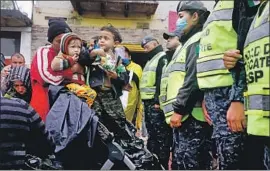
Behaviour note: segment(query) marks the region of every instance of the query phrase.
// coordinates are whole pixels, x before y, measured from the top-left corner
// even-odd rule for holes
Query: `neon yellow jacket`
[[[137,109],[136,125],[135,125],[137,129],[141,129],[142,125],[143,107],[139,89],[134,81],[131,81],[131,84],[132,88],[129,92],[128,97],[128,102],[127,106],[124,111],[126,116],[126,119],[131,122]],[[129,71],[132,71],[138,76],[139,80],[140,81],[141,81],[142,75],[142,70],[141,66],[131,61],[131,63],[125,68]]]

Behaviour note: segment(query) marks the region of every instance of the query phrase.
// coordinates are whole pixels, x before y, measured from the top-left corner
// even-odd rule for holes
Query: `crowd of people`
[[[11,57],[11,64],[6,67],[1,53],[0,165],[0,169],[25,169],[26,157],[29,153],[42,159],[55,155],[58,162],[67,162],[58,153],[63,146],[64,139],[72,137],[70,132],[82,133],[82,125],[88,125],[88,146],[93,148],[95,131],[104,133],[97,121],[112,133],[114,141],[120,144],[130,158],[139,162],[148,155],[147,150],[158,159],[161,168],[177,170],[240,169],[270,169],[270,76],[269,1],[259,1],[237,0],[232,1],[216,0],[213,11],[209,12],[201,1],[180,1],[176,9],[178,16],[175,32],[164,32],[163,37],[166,41],[166,51],[157,38],[148,35],[142,39],[141,46],[145,51],[147,62],[144,68],[132,61],[132,54],[128,48],[121,45],[122,39],[120,32],[112,25],[102,27],[98,36],[93,37],[90,43],[74,33],[64,20],[50,19],[47,37],[50,44],[39,48],[36,52],[29,69],[25,65],[24,55],[16,52]],[[74,117],[74,113],[84,113],[79,117]],[[55,135],[56,126],[62,132]],[[144,140],[148,149],[143,152]],[[70,169],[67,163],[62,169]],[[144,133],[147,129],[147,141]],[[76,163],[71,168],[76,170]],[[87,117],[90,121],[81,120]],[[77,118],[76,122],[69,120]],[[102,140],[107,142],[108,138]]]

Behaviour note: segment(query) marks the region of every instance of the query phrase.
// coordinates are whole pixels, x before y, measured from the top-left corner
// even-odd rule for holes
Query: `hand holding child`
[[[109,77],[113,79],[117,79],[118,76],[116,72],[112,71],[105,71],[108,77]]]
[[[78,63],[74,63],[76,64],[72,65],[71,69],[73,73],[77,73],[84,74],[84,67],[83,67]]]

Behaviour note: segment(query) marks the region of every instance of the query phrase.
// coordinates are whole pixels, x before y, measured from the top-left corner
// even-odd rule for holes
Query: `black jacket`
[[[203,98],[203,92],[199,89],[197,81],[196,72],[196,65],[197,59],[199,55],[198,51],[199,45],[199,41],[196,42],[187,47],[186,61],[185,72],[186,70],[186,75],[184,79],[184,83],[182,87],[179,90],[177,95],[176,100],[173,104],[174,112],[175,112],[181,115],[191,114],[192,111],[197,101],[202,102]],[[180,42],[184,45],[188,39],[194,35],[202,29],[201,27],[194,27],[188,34],[181,36]]]
[[[166,51],[166,55],[167,63],[168,65],[172,59],[173,56],[176,50],[175,48],[174,50],[170,50]]]
[[[67,148],[69,144],[73,141],[83,133],[85,134],[85,141],[81,142],[87,142],[88,147],[92,147],[93,145],[97,127],[98,122],[98,118],[95,114],[93,110],[89,108],[87,104],[85,103],[75,95],[65,90],[63,86],[55,86],[49,85],[49,98],[51,107],[46,119],[46,130],[50,133],[53,138],[54,142],[56,146],[55,151],[57,153]]]
[[[79,64],[80,63],[81,63],[88,67],[89,67],[88,73],[89,77],[89,78],[86,77],[87,80],[88,78],[89,83],[90,87],[95,89],[96,88],[102,86],[103,84],[104,77],[106,76],[106,73],[101,69],[97,66],[93,66],[91,65],[94,61],[95,58],[90,58],[90,56],[88,55],[82,55],[80,58]],[[117,79],[111,79],[112,86],[112,90],[116,98],[120,97],[122,94],[122,90],[124,85],[128,84],[129,78],[129,76],[127,72],[123,72],[119,74]]]
[[[159,60],[156,71],[156,79],[154,87],[155,86],[156,86],[156,90],[154,98],[154,104],[158,104],[159,105],[160,86],[161,82],[162,71],[163,67],[166,63],[166,55],[165,55],[163,56],[159,59]],[[148,61],[152,59],[157,53],[158,55],[158,53],[163,51],[163,49],[161,45],[158,46],[147,54],[148,58]]]

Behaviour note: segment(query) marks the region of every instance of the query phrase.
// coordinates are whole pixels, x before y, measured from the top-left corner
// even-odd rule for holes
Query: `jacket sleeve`
[[[233,28],[236,30],[237,34],[237,49],[239,49],[241,54],[243,55],[243,53],[244,43],[251,24],[258,8],[258,6],[249,7],[246,1],[242,0],[240,0],[234,2],[233,19]],[[246,86],[246,76],[243,59],[240,59],[237,63],[235,67],[229,71],[232,73],[233,81],[232,90],[230,96],[230,100],[233,101],[238,101],[244,103],[244,101],[243,92],[247,89]]]
[[[1,77],[1,87],[0,87],[3,94],[5,94],[5,93],[7,90],[7,77]]]
[[[117,79],[111,79],[111,82],[118,87],[120,86],[122,88],[124,86],[128,84],[129,79],[129,75],[127,71],[123,65],[121,59],[120,59],[117,66],[117,75],[118,75]]]
[[[83,66],[91,67],[91,65],[95,60],[96,57],[91,58],[90,56],[91,50],[87,51],[89,50],[83,49],[80,54],[79,58],[78,63]]]
[[[53,71],[62,71],[69,68],[75,64],[75,61],[70,57],[69,56],[66,60],[60,53],[58,56],[54,57],[54,58],[51,63],[51,67]]]
[[[53,71],[51,67],[51,62],[53,62],[49,60],[49,48],[45,47],[41,47],[43,48],[38,49],[37,54],[37,65],[38,71],[41,77],[44,81],[45,82],[54,85],[58,85],[63,81],[64,77],[71,77],[73,73],[70,68],[62,71]]]
[[[197,49],[195,49],[199,46],[199,42],[196,42],[188,47],[187,51],[186,64],[185,71],[186,69],[186,76],[185,76],[183,85],[179,90],[177,95],[176,100],[173,104],[174,113],[175,112],[179,114],[182,115],[190,114],[197,101],[203,99],[203,92],[199,89],[197,81],[196,72],[196,63],[198,56]]]
[[[158,65],[156,71],[156,90],[154,98],[154,103],[159,105],[159,98],[160,92],[160,88],[162,73],[163,66],[167,63],[165,62],[166,58],[166,55],[165,55],[159,59]]]
[[[138,99],[137,108],[136,106],[137,110],[136,125],[135,123],[136,129],[142,130],[140,129],[142,129],[143,115],[143,110],[144,110],[142,102],[140,95],[139,95]]]

